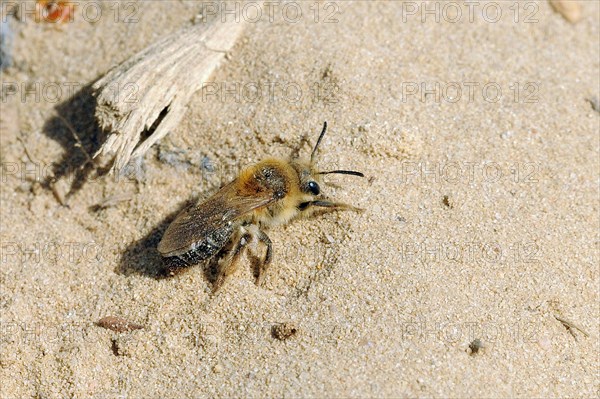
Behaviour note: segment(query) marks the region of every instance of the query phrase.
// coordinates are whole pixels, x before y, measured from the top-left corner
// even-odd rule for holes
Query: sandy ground
[[[165,34],[198,21],[202,2],[80,3],[72,21],[59,26],[7,17],[14,34],[11,65],[2,75],[1,149],[0,388],[1,398],[126,397],[599,397],[599,113],[590,105],[599,94],[599,3],[583,1],[583,20],[571,25],[544,3],[483,2],[472,10],[459,1],[460,18],[445,3],[389,2],[302,3],[302,17],[278,4],[272,21],[265,15],[250,27],[214,77],[213,92],[196,93],[180,126],[147,154],[137,178],[94,178],[78,168],[87,160],[66,125],[76,129],[86,152],[96,150],[103,136],[94,125],[93,101],[86,87],[106,71]],[[325,189],[329,196],[367,209],[363,214],[337,213],[269,230],[274,246],[274,261],[261,288],[254,285],[248,258],[215,296],[201,266],[171,279],[157,279],[153,272],[160,263],[154,249],[167,223],[188,201],[209,196],[243,167],[269,155],[286,156],[297,147],[306,156],[325,119],[331,126],[318,160],[321,168],[351,168],[365,172],[368,180],[333,175]],[[120,334],[94,325],[104,316],[119,316],[146,328]],[[284,341],[273,338],[272,327],[283,322],[294,323],[298,333]],[[57,194],[72,193],[62,207],[46,181],[58,175]],[[101,209],[97,205],[116,194],[127,199]],[[469,347],[478,338],[484,347],[474,353]]]

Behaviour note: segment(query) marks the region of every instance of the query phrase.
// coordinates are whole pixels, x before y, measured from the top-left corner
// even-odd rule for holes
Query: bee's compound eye
[[[315,182],[314,181],[310,181],[308,184],[308,189],[312,195],[319,195],[320,193],[320,189],[319,185]]]

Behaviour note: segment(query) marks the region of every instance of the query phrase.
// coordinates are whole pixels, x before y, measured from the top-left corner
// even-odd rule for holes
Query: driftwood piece
[[[577,23],[581,19],[582,15],[581,5],[578,0],[549,0],[551,5],[554,10],[562,15],[568,22],[573,23]]]
[[[207,82],[216,68],[241,35],[244,27],[243,21],[234,22],[232,18],[231,22],[223,22],[216,20],[208,24],[201,24],[182,29],[162,39],[146,48],[110,71],[92,86],[97,102],[95,116],[101,128],[108,133],[106,140],[94,157],[103,162],[112,162],[112,171],[121,172],[131,159],[142,156],[153,144],[163,137],[178,124],[184,113],[191,96]],[[140,142],[142,133],[154,127],[151,136]]]

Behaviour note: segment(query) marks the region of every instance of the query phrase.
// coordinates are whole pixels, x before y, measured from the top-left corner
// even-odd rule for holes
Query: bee
[[[318,171],[315,166],[315,156],[327,129],[326,121],[308,160],[294,158],[287,160],[272,158],[264,160],[243,170],[236,179],[225,185],[209,198],[182,211],[169,226],[165,232],[157,248],[171,274],[176,270],[203,262],[218,259],[213,291],[218,290],[228,276],[234,272],[240,256],[248,245],[260,243],[267,247],[262,257],[255,256],[257,263],[256,284],[260,286],[266,271],[272,260],[272,242],[263,230],[269,227],[285,224],[296,218],[311,216],[316,210],[328,211],[349,210],[360,212],[364,210],[347,204],[328,200],[320,191],[321,176],[328,174],[343,174],[364,177],[363,173],[347,170]]]

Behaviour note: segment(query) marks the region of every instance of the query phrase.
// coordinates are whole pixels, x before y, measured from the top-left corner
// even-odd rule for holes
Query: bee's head
[[[323,172],[318,170],[315,166],[315,156],[324,135],[327,129],[327,122],[324,122],[322,131],[311,153],[310,161],[306,163],[297,163],[298,167],[298,172],[300,183],[300,187],[301,191],[316,198],[321,195],[321,189],[320,185],[321,181],[321,176],[325,174],[344,174],[363,177],[365,176],[361,172],[346,170],[336,170]]]
[[[315,197],[321,195],[321,177],[319,173],[312,168],[307,163],[306,165],[298,164],[299,168],[298,173],[300,185],[300,190],[305,194]]]

